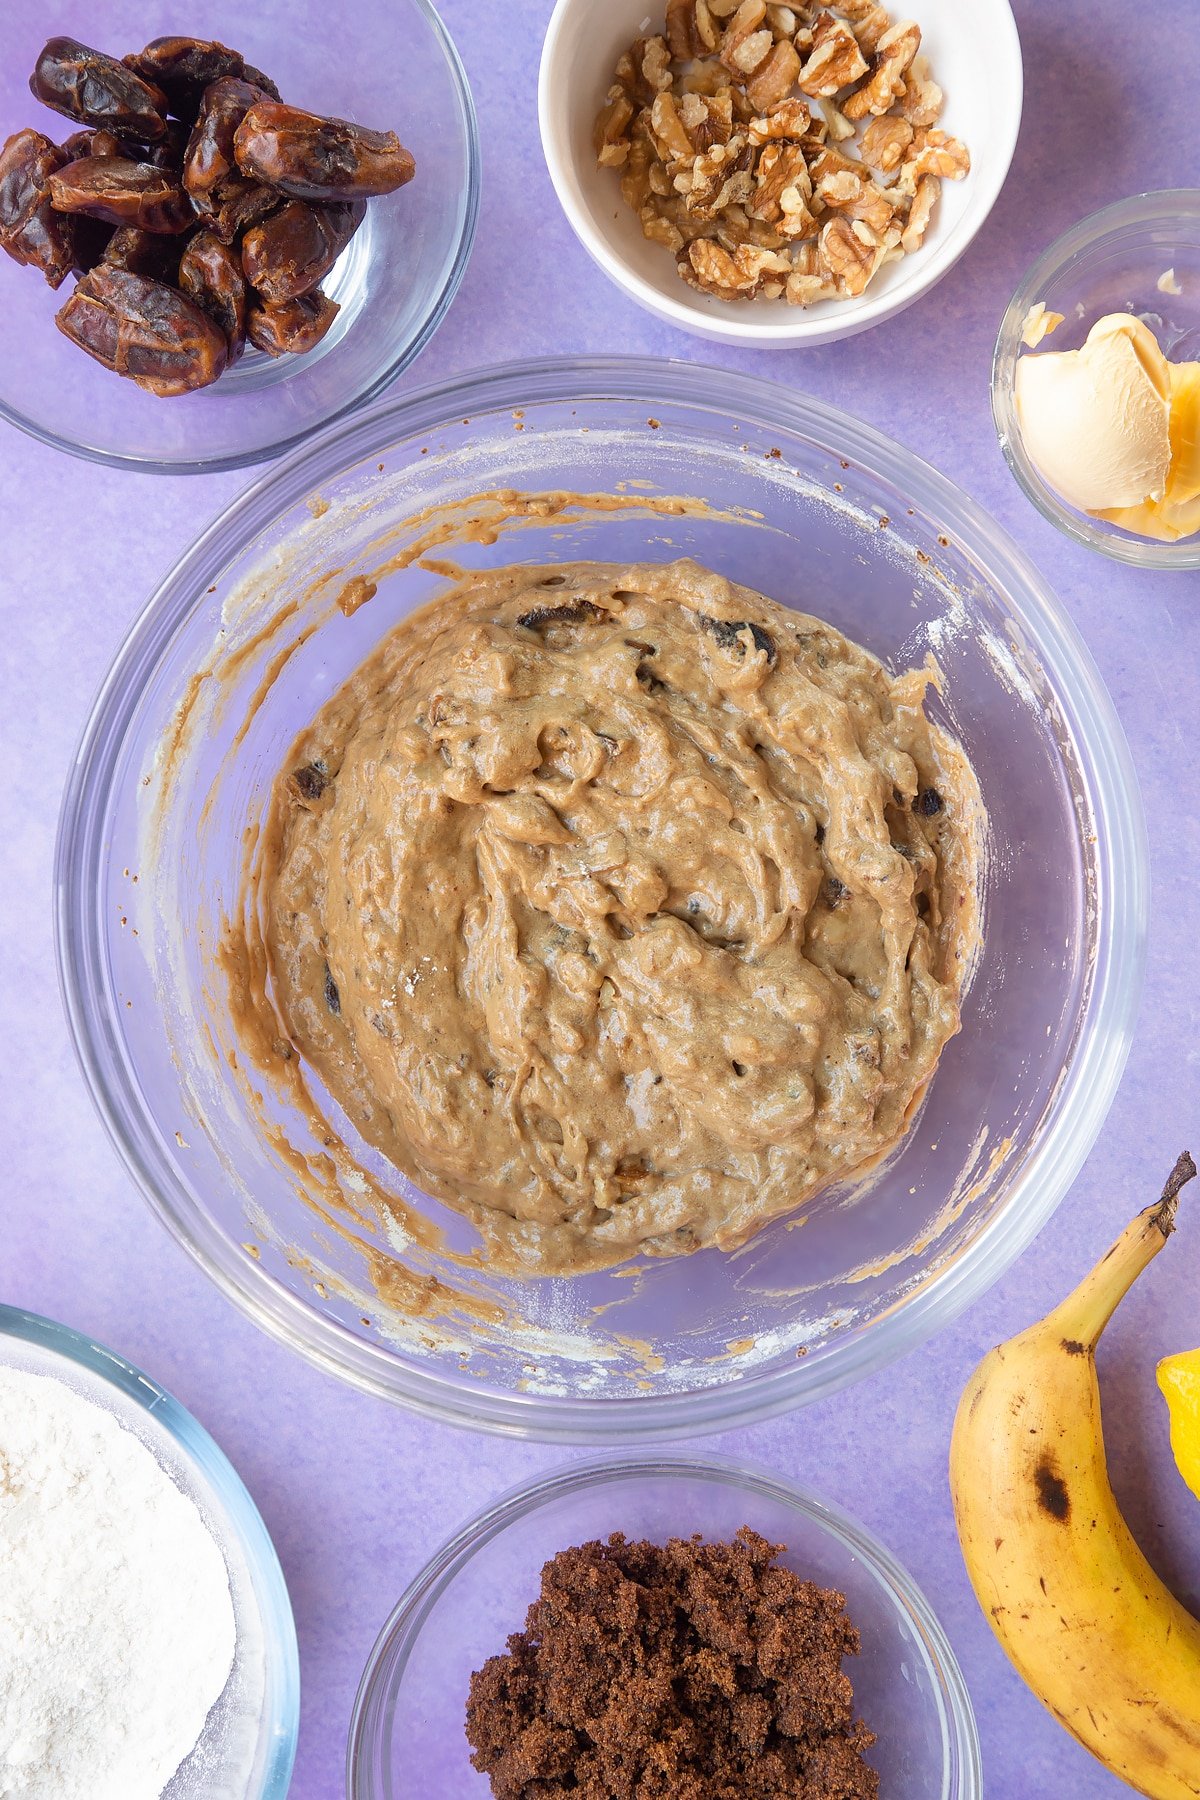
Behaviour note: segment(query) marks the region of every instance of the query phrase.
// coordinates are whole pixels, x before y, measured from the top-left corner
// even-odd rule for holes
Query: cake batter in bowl
[[[1123,1066],[1145,945],[1146,876],[1141,816],[1125,744],[1087,651],[1014,546],[947,481],[854,420],[736,374],[628,360],[516,365],[390,403],[337,430],[263,479],[199,540],[131,633],[92,719],[67,799],[58,856],[60,945],[68,1007],[87,1075],[119,1147],[158,1213],[234,1300],[267,1328],[345,1378],[444,1418],[485,1428],[588,1441],[674,1435],[744,1423],[853,1381],[937,1328],[1000,1275],[1069,1186],[1099,1128]],[[742,590],[815,618],[878,660],[895,684],[929,660],[938,672],[920,717],[960,749],[979,784],[981,875],[968,883],[978,944],[959,1031],[916,1079],[903,1136],[831,1182],[666,1254],[633,1231],[628,1242],[529,1259],[481,1237],[479,1214],[398,1168],[346,1085],[285,1027],[257,1040],[283,1001],[253,876],[270,849],[277,780],[300,780],[311,817],[340,803],[317,743],[295,762],[292,749],[390,633],[456,583],[561,582],[607,612],[603,593],[654,599],[656,581],[730,584],[693,592],[687,651],[707,681],[760,679],[770,665]],[[700,881],[654,898],[664,945],[705,931]],[[765,1078],[764,1032],[721,1044],[720,1095]],[[360,1023],[372,1008],[335,932],[328,977]],[[921,835],[929,773],[897,766],[899,810]],[[645,936],[617,906],[612,957],[631,961]],[[363,871],[337,868],[338,891],[361,908]],[[578,565],[659,571],[621,581],[578,574]],[[609,673],[609,692],[647,653],[624,647]],[[412,906],[445,911],[434,867]],[[493,1185],[504,1172],[481,1159],[468,1178]],[[691,1004],[704,982],[680,974],[677,992]],[[643,620],[622,634],[662,650]],[[365,762],[359,800],[384,776]],[[693,826],[704,795],[674,809]]]

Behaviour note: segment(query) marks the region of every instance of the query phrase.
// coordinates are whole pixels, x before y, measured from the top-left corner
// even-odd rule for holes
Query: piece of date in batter
[[[508,568],[471,577],[393,630],[298,739],[275,783],[255,875],[257,912],[275,1004],[290,1041],[364,1138],[423,1188],[469,1214],[495,1267],[549,1275],[714,1245],[729,1249],[899,1139],[958,1021],[959,1000],[975,946],[982,804],[965,756],[923,709],[932,668],[894,676],[825,622],[785,608],[685,560],[657,565]]]

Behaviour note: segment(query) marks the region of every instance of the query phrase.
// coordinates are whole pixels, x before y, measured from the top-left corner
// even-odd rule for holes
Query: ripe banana
[[[1140,1214],[1074,1292],[1043,1320],[988,1354],[967,1384],[955,1419],[950,1458],[951,1489],[964,1560],[979,1601],[1013,1666],[1058,1720],[1114,1773],[1152,1800],[1191,1800],[1200,1795],[1200,1624],[1167,1589],[1150,1567],[1121,1516],[1107,1476],[1095,1362],[1096,1343],[1121,1298],[1166,1242],[1174,1227],[1178,1191],[1197,1170],[1186,1152],[1176,1164],[1160,1201]]]

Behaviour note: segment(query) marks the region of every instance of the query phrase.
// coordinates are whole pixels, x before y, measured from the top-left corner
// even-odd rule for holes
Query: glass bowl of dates
[[[912,1800],[975,1800],[983,1792],[979,1742],[970,1699],[950,1643],[923,1593],[883,1545],[839,1509],[773,1472],[720,1458],[683,1455],[578,1460],[514,1488],[480,1513],[434,1555],[400,1600],[379,1636],[360,1686],[347,1750],[350,1800],[574,1792],[573,1770],[591,1778],[587,1792],[709,1792],[896,1797]],[[648,1760],[663,1786],[617,1785]],[[696,1761],[727,1784],[695,1782]],[[664,1662],[671,1652],[682,1664],[674,1682]],[[513,1777],[527,1768],[534,1779],[523,1789]]]
[[[23,3],[11,25],[0,97],[0,299],[10,353],[0,369],[0,414],[45,442],[91,459],[151,472],[197,472],[241,466],[275,456],[379,392],[422,351],[453,299],[469,256],[478,208],[480,151],[472,100],[458,54],[429,0],[396,0],[359,39],[352,16],[306,0],[291,10],[286,30],[265,31],[252,12],[218,0],[191,26],[205,35],[146,38],[145,11],[125,0],[102,11],[68,0],[51,14]]]

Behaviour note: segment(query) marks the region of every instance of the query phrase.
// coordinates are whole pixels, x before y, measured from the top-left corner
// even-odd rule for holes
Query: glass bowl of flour
[[[281,1800],[289,1788],[298,1725],[299,1677],[295,1627],[282,1571],[262,1519],[231,1464],[198,1422],[156,1382],[113,1352],[64,1326],[18,1309],[0,1305],[0,1790],[36,1800]]]

